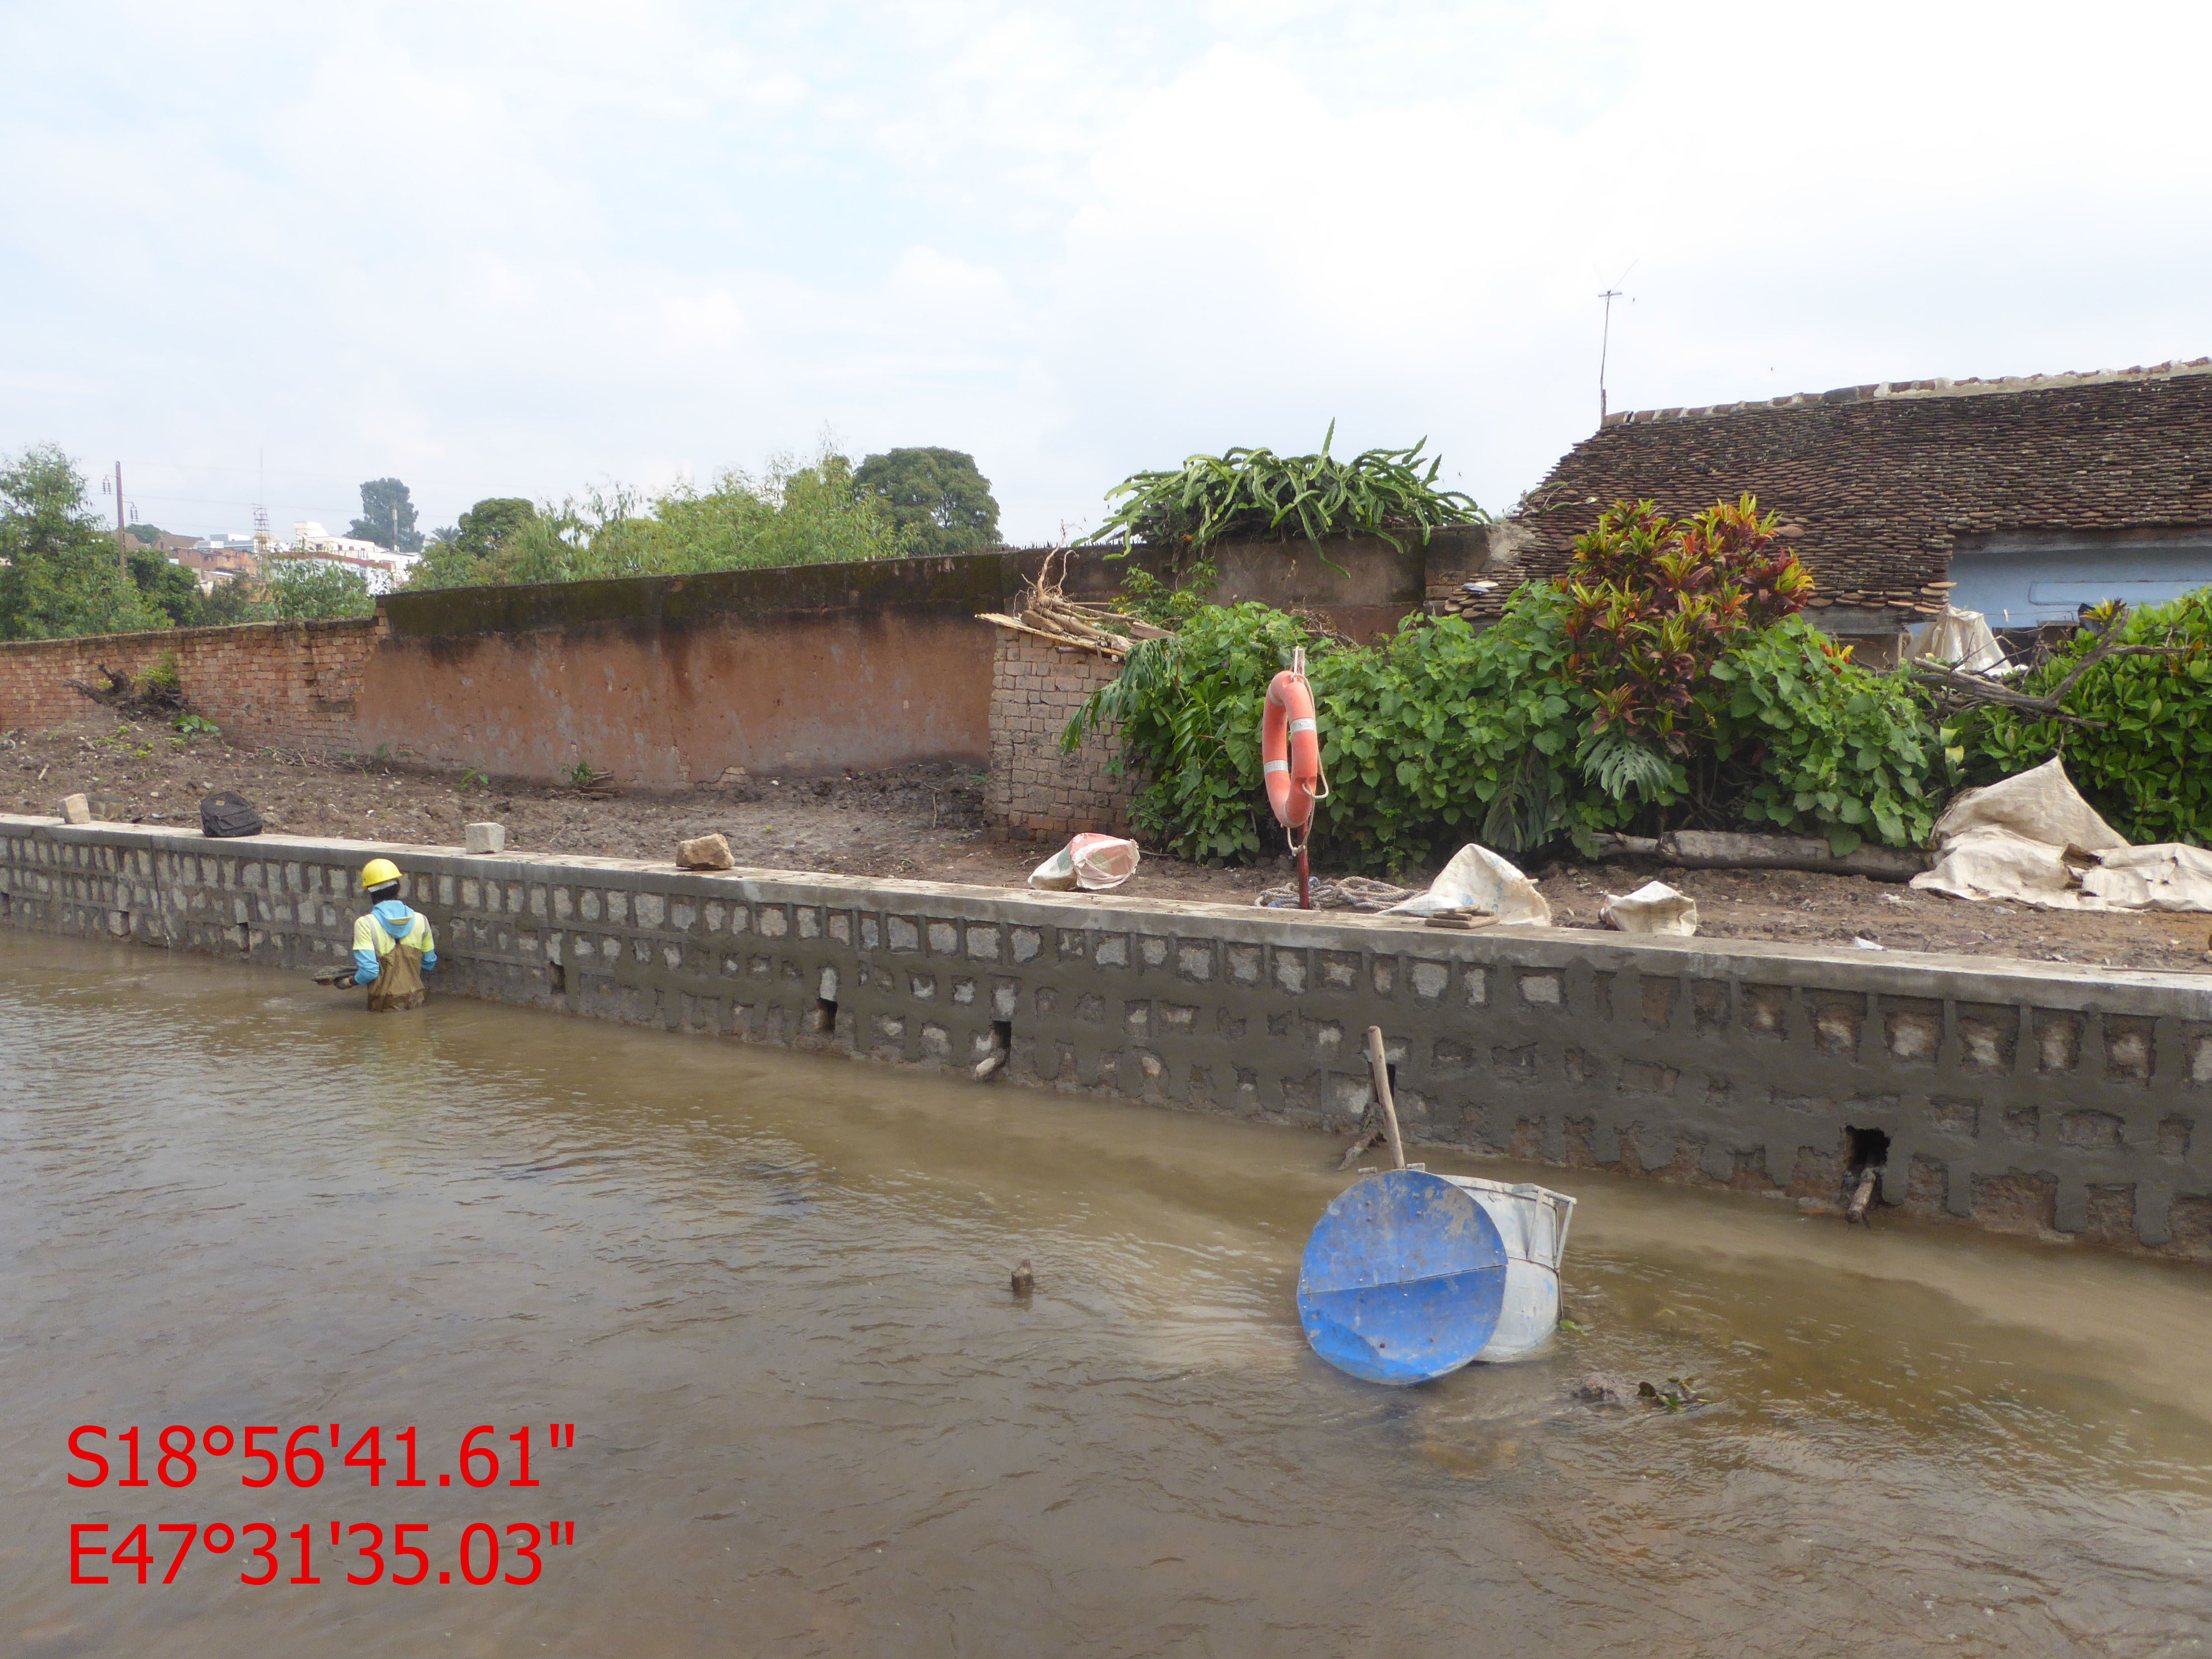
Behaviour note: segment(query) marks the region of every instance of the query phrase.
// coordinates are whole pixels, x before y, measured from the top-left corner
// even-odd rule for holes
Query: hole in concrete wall
[[[112,913],[112,930],[118,937],[127,937],[131,932],[131,914],[126,910],[118,910]]]
[[[836,1000],[825,997],[817,999],[817,1006],[815,1018],[817,1031],[826,1034],[835,1031],[838,1005]]]
[[[1863,1129],[1846,1125],[1846,1132],[1850,1140],[1849,1172],[1854,1178],[1868,1168],[1880,1169],[1886,1166],[1889,1156],[1890,1139],[1887,1133],[1877,1129]]]
[[[243,951],[250,950],[250,936],[249,925],[246,923],[234,924],[233,930],[237,948]]]
[[[993,1020],[991,1026],[993,1048],[997,1053],[1010,1054],[1012,1027],[1011,1020]]]
[[[1861,1220],[1868,1206],[1887,1203],[1885,1172],[1890,1148],[1889,1136],[1884,1131],[1844,1126],[1848,1144],[1848,1169],[1842,1188],[1847,1220]]]
[[[549,994],[555,995],[566,995],[565,965],[560,963],[552,963],[548,965],[547,975]]]

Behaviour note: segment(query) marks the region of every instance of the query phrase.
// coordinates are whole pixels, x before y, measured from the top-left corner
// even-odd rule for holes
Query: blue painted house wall
[[[2081,606],[2117,599],[2137,606],[2158,604],[2212,584],[2212,527],[2171,532],[2038,532],[2006,533],[1961,540],[1951,554],[1952,602],[1958,608],[1982,612],[1994,629],[2073,620]]]

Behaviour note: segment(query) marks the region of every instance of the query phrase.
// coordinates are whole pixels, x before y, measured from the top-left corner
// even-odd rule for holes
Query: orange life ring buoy
[[[1321,790],[1321,762],[1315,708],[1310,684],[1303,675],[1285,669],[1271,682],[1265,702],[1261,736],[1264,781],[1273,813],[1287,830],[1296,832],[1310,825]]]

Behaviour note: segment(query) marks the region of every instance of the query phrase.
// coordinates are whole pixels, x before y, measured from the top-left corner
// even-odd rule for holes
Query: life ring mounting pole
[[[1291,666],[1273,678],[1264,701],[1260,736],[1263,776],[1272,811],[1286,831],[1286,840],[1297,861],[1299,908],[1312,909],[1308,843],[1316,806],[1328,793],[1321,763],[1318,723],[1311,685],[1305,674],[1305,651],[1294,647]]]

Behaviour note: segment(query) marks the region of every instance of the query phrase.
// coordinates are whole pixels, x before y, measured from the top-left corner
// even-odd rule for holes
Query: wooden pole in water
[[[1382,1034],[1379,1026],[1369,1026],[1366,1036],[1368,1055],[1375,1095],[1382,1115],[1385,1136],[1395,1169],[1404,1170],[1407,1165],[1391,1091]]]

